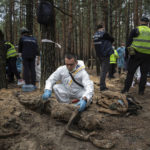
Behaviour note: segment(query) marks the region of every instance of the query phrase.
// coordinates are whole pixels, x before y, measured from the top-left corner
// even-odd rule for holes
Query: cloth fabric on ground
[[[125,114],[137,114],[137,111],[142,108],[138,102],[132,97],[130,96],[126,96],[123,94],[117,93],[119,92],[110,91],[106,91],[102,93],[101,97],[97,100],[97,104],[100,106],[98,110],[100,112],[102,112],[114,115]]]

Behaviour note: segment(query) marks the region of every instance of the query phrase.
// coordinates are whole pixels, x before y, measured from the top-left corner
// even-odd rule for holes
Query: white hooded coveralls
[[[83,88],[74,82],[69,74],[69,72],[66,66],[67,65],[61,66],[53,73],[51,75],[46,81],[46,84],[45,89],[52,90],[53,87],[57,100],[64,103],[70,103],[70,99],[79,99],[85,97],[87,98],[87,106],[92,100],[92,98],[94,91],[93,81],[91,81],[87,72],[86,73],[84,62],[80,60],[78,60],[78,63],[75,68],[73,72],[72,70],[72,74],[74,78],[76,81],[84,86],[84,88]],[[61,81],[61,84],[56,84],[57,81]]]

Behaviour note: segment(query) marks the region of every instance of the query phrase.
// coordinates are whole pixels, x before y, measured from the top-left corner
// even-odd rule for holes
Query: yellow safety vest
[[[139,36],[134,38],[133,37],[133,41],[131,47],[135,48],[135,50],[141,53],[148,54],[150,54],[150,28],[147,26],[140,26],[136,28],[140,29],[139,30]]]
[[[7,51],[7,59],[13,57],[17,56],[17,52],[14,45],[9,42],[5,42],[6,45],[10,45],[11,46]]]
[[[117,58],[119,58],[118,52],[115,50],[114,49],[114,53],[110,55],[110,64],[116,64],[117,62]]]

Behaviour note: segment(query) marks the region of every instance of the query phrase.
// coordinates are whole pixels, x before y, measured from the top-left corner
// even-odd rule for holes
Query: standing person
[[[10,83],[14,81],[14,75],[15,75],[18,81],[18,83],[16,84],[20,85],[24,84],[24,82],[21,78],[19,73],[18,72],[16,64],[17,56],[18,55],[14,45],[13,44],[9,42],[5,42],[6,47],[7,51],[6,58],[7,56],[7,64],[8,68],[7,72],[8,76],[8,82],[10,82]]]
[[[86,107],[87,106],[91,103],[94,90],[93,82],[91,81],[87,72],[86,73],[84,62],[80,60],[77,60],[76,56],[74,54],[70,53],[69,53],[65,55],[65,64],[64,66],[60,66],[55,72],[51,74],[49,78],[47,79],[43,96],[42,95],[43,100],[47,100],[50,96],[51,98],[52,91],[52,87],[54,91],[57,99],[59,102],[66,103],[71,103],[71,99],[80,99],[78,103],[75,105],[79,105],[80,106],[79,111],[83,111]],[[61,81],[61,84],[56,84],[57,81]]]
[[[108,90],[108,88],[106,87],[105,78],[106,80],[106,75],[109,69],[110,57],[111,54],[113,54],[113,51],[112,44],[114,40],[114,38],[112,37],[106,32],[104,26],[103,28],[103,24],[99,24],[97,27],[97,31],[94,35],[93,37],[94,41],[95,51],[96,49],[96,54],[99,58],[101,63],[101,67],[100,84],[100,91]]]
[[[119,76],[121,73],[122,68],[124,71],[125,67],[125,44],[123,43],[121,43],[121,48],[120,46],[117,50],[119,57],[117,61],[118,70]]]
[[[148,27],[149,19],[146,17],[142,17],[140,21],[140,26],[139,26],[131,31],[129,39],[127,45],[127,47],[131,46],[129,53],[132,54],[129,59],[128,66],[128,71],[127,76],[125,82],[124,88],[121,92],[123,93],[128,92],[131,86],[134,74],[137,68],[140,66],[141,73],[141,77],[140,80],[138,94],[140,95],[144,95],[145,85],[147,81],[147,75],[149,67],[150,61],[150,28]],[[134,54],[133,51],[133,47],[134,49]],[[132,53],[130,52],[132,49]]]
[[[23,27],[21,30],[21,34],[22,36],[19,41],[19,53],[23,54],[22,55],[24,71],[23,75],[24,75],[25,84],[27,84],[23,87],[27,87],[27,88],[31,86],[34,87],[31,90],[31,91],[36,89],[36,80],[35,63],[35,59],[38,54],[39,56],[38,47],[38,46],[36,38],[31,35],[30,34],[29,30],[28,29]],[[27,90],[30,91],[30,90],[31,89]]]
[[[116,71],[117,58],[119,57],[118,52],[117,54],[117,49],[116,51],[114,46],[113,50],[114,48],[114,53],[110,55],[110,61],[109,72],[109,76],[108,74],[109,79],[114,78],[115,78],[114,75],[114,74]]]

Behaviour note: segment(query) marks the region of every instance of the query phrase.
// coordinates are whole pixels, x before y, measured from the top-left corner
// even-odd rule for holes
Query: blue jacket
[[[117,50],[119,57],[117,61],[118,67],[121,68],[125,68],[125,47],[119,47]]]
[[[113,55],[113,51],[112,44],[114,40],[113,37],[110,36],[107,32],[103,31],[98,31],[94,34],[93,38],[94,40],[94,44],[97,56],[100,57],[109,57],[112,53]]]
[[[20,38],[19,43],[19,53],[22,53],[22,58],[35,58],[35,56],[39,55],[37,41],[33,36],[24,36]]]
[[[18,57],[16,63],[17,69],[20,74],[22,71],[22,58],[20,57]]]

